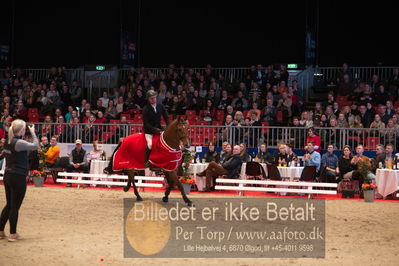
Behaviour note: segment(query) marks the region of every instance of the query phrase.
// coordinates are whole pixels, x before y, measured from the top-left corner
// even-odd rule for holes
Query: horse
[[[190,142],[188,134],[188,124],[186,120],[180,117],[180,118],[173,120],[164,132],[153,136],[153,144],[149,159],[150,163],[160,169],[165,175],[168,185],[165,190],[165,194],[161,201],[168,202],[168,198],[171,190],[176,183],[181,193],[183,200],[188,206],[192,206],[192,202],[188,198],[185,193],[182,185],[177,176],[177,169],[181,162],[182,158],[181,144],[186,148],[190,148]],[[135,180],[136,171],[145,169],[144,162],[144,152],[147,145],[145,139],[144,133],[136,133],[124,138],[115,151],[113,155],[113,160],[112,167],[115,172],[122,171],[128,174],[128,184],[124,187],[124,191],[128,192],[132,184],[137,201],[143,201],[136,187]]]

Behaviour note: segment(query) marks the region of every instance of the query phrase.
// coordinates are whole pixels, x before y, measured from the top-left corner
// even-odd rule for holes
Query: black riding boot
[[[115,149],[111,157],[109,164],[103,171],[105,174],[109,175],[114,173],[112,166],[113,166],[113,160],[115,152],[118,150],[121,145],[121,143],[119,143],[117,147]]]
[[[151,152],[151,148],[150,150],[147,146],[146,148],[144,162],[146,168],[149,168],[150,166],[149,160],[149,156]]]

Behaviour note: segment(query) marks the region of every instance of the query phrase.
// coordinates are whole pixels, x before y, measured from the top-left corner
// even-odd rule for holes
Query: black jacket
[[[168,114],[166,110],[162,104],[157,104],[156,107],[157,112],[155,114],[154,108],[149,104],[147,104],[143,109],[143,121],[144,133],[149,134],[153,134],[158,133],[164,129],[161,126],[161,116],[163,116],[165,120],[167,127],[170,123],[169,119]]]
[[[222,167],[228,171],[228,178],[234,178],[238,175],[240,174],[241,168],[243,162],[239,154],[232,154],[232,155],[228,157],[222,165]]]

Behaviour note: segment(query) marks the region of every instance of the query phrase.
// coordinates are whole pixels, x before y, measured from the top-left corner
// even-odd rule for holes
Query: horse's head
[[[164,138],[167,144],[171,147],[175,149],[180,149],[182,144],[186,148],[190,147],[190,140],[188,134],[188,124],[187,122],[184,118],[180,117],[176,119],[172,121],[172,122],[165,131],[164,136]]]
[[[179,141],[179,142],[183,144],[185,148],[189,148],[190,146],[190,139],[188,135],[188,124],[186,120],[184,118],[180,117],[176,119],[176,132],[177,138]]]

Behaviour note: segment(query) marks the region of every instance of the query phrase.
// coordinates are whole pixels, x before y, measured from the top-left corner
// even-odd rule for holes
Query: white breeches
[[[148,150],[149,148],[151,151],[152,145],[152,141],[153,135],[149,134],[145,134],[145,138],[147,143]]]

